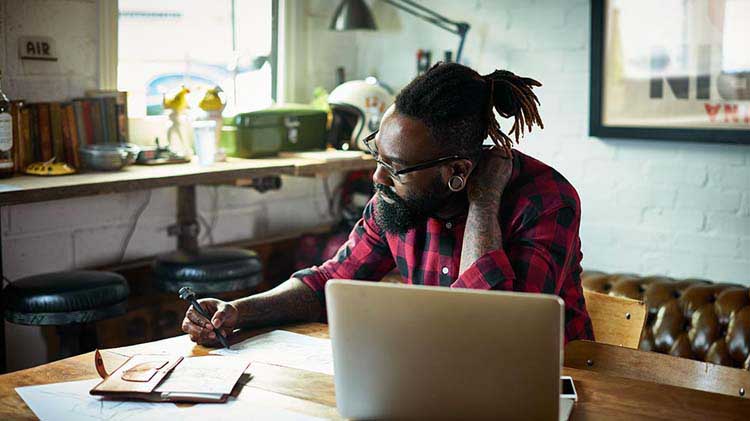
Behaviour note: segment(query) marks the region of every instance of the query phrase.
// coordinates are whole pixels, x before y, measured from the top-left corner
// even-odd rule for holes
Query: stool
[[[207,248],[192,252],[179,251],[158,256],[153,263],[153,270],[156,276],[156,284],[159,289],[169,292],[177,293],[181,287],[185,286],[189,287],[199,295],[204,295],[236,291],[247,289],[257,286],[262,280],[262,264],[256,252],[247,250],[234,248]]]
[[[8,322],[25,325],[48,326],[57,326],[57,332],[60,337],[61,357],[74,355],[81,349],[93,349],[96,345],[95,333],[93,339],[82,334],[89,323],[125,314],[129,288],[124,276],[110,272],[75,270],[49,273],[22,278],[5,286],[3,292],[4,317]]]

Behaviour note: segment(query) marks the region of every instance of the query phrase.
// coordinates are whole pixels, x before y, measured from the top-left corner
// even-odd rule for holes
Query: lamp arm
[[[445,30],[459,36],[460,40],[456,55],[456,62],[460,61],[466,35],[470,28],[469,24],[465,22],[456,22],[413,1],[409,0],[381,0],[400,10],[401,10],[413,15]]]
[[[411,0],[382,0],[396,7],[402,8],[402,10],[406,10],[407,6],[416,9],[417,9],[432,16],[433,18],[452,25],[457,26],[459,22],[454,21],[434,11]],[[415,14],[414,11],[410,11],[410,13]]]
[[[457,29],[452,26],[453,22],[441,16],[434,13],[430,16],[411,8],[410,5],[405,5],[393,0],[382,0],[385,2],[399,9],[419,18],[435,25],[447,31],[458,34]]]
[[[459,33],[460,39],[459,44],[456,55],[456,59],[455,60],[457,64],[458,62],[459,64],[462,53],[466,36],[467,33],[469,29],[469,25],[467,24],[460,24],[466,26],[459,26]]]

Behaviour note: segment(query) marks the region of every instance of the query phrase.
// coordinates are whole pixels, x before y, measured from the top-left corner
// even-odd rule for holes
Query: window
[[[723,37],[723,43],[725,48],[722,49],[722,71],[733,73],[739,73],[743,72],[747,73],[750,68],[750,54],[748,54],[746,45],[747,41],[747,23],[750,22],[750,2],[735,0],[728,0],[724,6]]]
[[[227,100],[226,114],[263,108],[271,104],[275,96],[276,77],[275,58],[277,0],[254,0],[250,1],[232,0],[119,0],[117,89],[128,92],[128,112],[130,117],[140,117],[163,114],[162,97],[176,92],[183,85],[192,91],[189,100],[194,111],[206,88],[218,86],[223,90]]]

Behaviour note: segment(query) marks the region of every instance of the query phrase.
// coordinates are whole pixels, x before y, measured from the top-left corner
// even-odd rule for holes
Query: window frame
[[[116,90],[118,79],[118,28],[119,0],[103,0],[98,2],[99,34],[99,55],[98,88],[105,90]],[[280,31],[279,18],[280,2],[287,2],[283,0],[271,0],[271,28],[272,32],[271,43],[271,50],[269,55],[271,67],[271,94],[273,101],[278,101],[279,91],[283,89],[283,81],[279,81],[279,47]],[[229,0],[234,4],[235,0]],[[284,22],[289,21],[284,18]]]

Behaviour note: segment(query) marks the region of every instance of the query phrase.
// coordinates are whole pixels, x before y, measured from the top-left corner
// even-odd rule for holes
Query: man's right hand
[[[206,346],[219,346],[220,343],[213,330],[214,327],[219,328],[224,335],[228,337],[237,326],[239,313],[234,304],[211,298],[197,300],[201,306],[208,314],[212,315],[210,321],[201,315],[190,305],[182,324],[182,330],[189,335],[191,340],[199,344]]]

